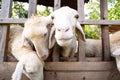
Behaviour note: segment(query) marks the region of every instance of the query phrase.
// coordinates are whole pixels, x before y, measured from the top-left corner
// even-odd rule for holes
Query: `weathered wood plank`
[[[17,19],[13,18],[9,18],[5,19],[4,18],[0,18],[0,24],[4,25],[5,24],[21,24],[26,23],[24,22],[28,19],[23,18]]]
[[[80,21],[79,20],[80,24],[93,25],[93,24],[96,25],[120,25],[120,20],[113,20],[115,21],[111,20],[82,20],[84,21]],[[17,19],[13,18],[9,18],[5,19],[6,18],[0,18],[0,24],[22,24],[28,19],[23,18]]]
[[[54,0],[54,10],[59,9],[61,5],[61,0]]]
[[[112,79],[111,75],[110,77],[111,72],[109,71],[95,72],[83,72],[85,71],[79,72],[51,72],[47,71],[49,72],[45,72],[45,80],[119,80],[120,76],[120,74],[118,78],[117,76],[118,79]],[[116,76],[115,73],[114,76]]]
[[[36,14],[37,8],[37,0],[29,0],[29,8],[28,13],[28,17],[33,16],[31,15]]]
[[[56,42],[54,49],[53,47],[52,60],[54,62],[58,62],[59,60],[59,48]],[[54,0],[54,10],[56,10],[60,8],[61,4],[61,0]]]
[[[111,56],[110,51],[110,47],[109,34],[109,27],[103,26],[102,27],[102,54],[103,52],[102,56],[103,54],[102,58],[103,62],[105,60],[106,61],[110,61]]]
[[[85,42],[79,38],[78,47],[79,45],[78,54],[78,61],[85,61]]]
[[[97,70],[97,71],[112,70],[115,66],[116,65],[112,62],[47,62],[45,65],[45,70],[56,71],[83,71],[83,70],[87,71],[91,70],[89,71],[93,71]]]
[[[120,25],[111,25],[113,26],[109,26],[109,32],[112,32],[113,33],[120,30]]]
[[[95,25],[118,25],[116,24],[120,25],[120,20],[84,20],[79,22],[81,23],[79,24],[85,24],[90,25],[94,24]]]
[[[83,41],[79,38],[79,44],[78,42],[79,47],[78,52],[78,61],[85,61],[85,42]],[[77,7],[79,15],[79,21],[83,21],[84,19],[84,0],[77,0]],[[84,25],[80,25],[83,27],[84,29]]]
[[[5,58],[5,56],[3,56],[7,54],[7,50],[6,50],[7,49],[7,46],[8,44],[7,43],[8,40],[7,39],[9,38],[6,36],[9,35],[9,26],[4,25],[4,26],[0,27],[0,36],[1,38],[0,38],[0,61],[4,61]],[[1,7],[3,8],[1,9],[0,18],[7,18],[10,17],[10,14],[11,14],[11,9],[12,9],[12,0],[2,0],[2,6]],[[5,50],[6,50],[6,51]]]
[[[102,54],[103,52],[102,56],[103,60],[108,61],[110,60],[110,55],[111,57],[110,51],[110,47],[109,34],[109,27],[108,27],[104,25],[103,24],[101,28],[102,32]],[[100,0],[100,9],[101,15],[101,19],[106,20],[107,20],[108,16],[108,9],[107,0]]]
[[[15,62],[0,62],[0,80],[11,80],[11,77],[15,69],[16,63],[17,62],[13,63]],[[22,75],[22,80],[30,80],[24,75]]]
[[[103,80],[118,80],[120,79],[120,75],[117,70],[116,72],[114,68],[115,66],[116,65],[112,62],[46,62],[44,75],[45,79],[46,80],[56,80],[57,77],[57,80],[100,80],[100,79]],[[16,64],[16,62],[0,62],[0,80],[10,80],[12,74],[15,68]],[[28,78],[24,76],[23,78],[22,76],[22,80],[28,80],[30,79],[26,79]],[[73,78],[74,76],[74,79]]]
[[[60,48],[56,42],[55,45],[53,49],[52,57],[52,61],[55,62],[59,62],[60,56]]]
[[[83,21],[84,19],[84,0],[77,0],[77,7],[79,15],[79,21]]]

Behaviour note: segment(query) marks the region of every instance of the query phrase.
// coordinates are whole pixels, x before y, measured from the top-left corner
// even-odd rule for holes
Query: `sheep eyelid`
[[[75,18],[78,19],[79,17],[78,13],[76,16],[75,14]]]
[[[70,29],[69,28],[64,31],[66,32]]]
[[[53,26],[55,24],[53,23],[50,25]]]

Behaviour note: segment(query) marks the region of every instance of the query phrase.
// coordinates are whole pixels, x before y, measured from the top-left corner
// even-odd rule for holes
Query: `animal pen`
[[[80,16],[79,19],[80,24],[84,27],[84,25],[101,25],[102,35],[102,57],[90,57],[92,58],[85,57],[85,43],[79,39],[79,47],[78,54],[76,57],[72,58],[65,62],[63,57],[60,57],[57,50],[56,51],[57,46],[55,47],[51,56],[50,55],[50,60],[46,61],[45,65],[44,74],[44,80],[120,80],[120,73],[117,71],[115,62],[111,60],[110,48],[109,39],[109,25],[120,25],[120,21],[113,21],[107,20],[108,16],[108,9],[107,0],[100,0],[100,8],[101,16],[100,14],[101,19],[99,20],[85,20],[84,17],[84,3],[88,1],[86,0],[73,0],[70,2],[71,0],[48,0],[50,1],[44,0],[17,0],[20,1],[24,1],[29,2],[28,17],[32,16],[31,15],[36,13],[36,7],[37,3],[39,4],[43,4],[46,6],[53,6],[55,11],[56,10],[62,6],[66,5],[78,10]],[[8,38],[9,32],[10,24],[22,24],[27,20],[25,19],[16,19],[10,18],[11,11],[12,9],[12,0],[2,0],[2,5],[0,17],[0,80],[10,80],[12,74],[15,68],[16,64],[16,62],[10,62],[7,56],[7,54],[9,54],[7,49],[9,37]],[[23,75],[22,80],[29,80],[24,76]],[[115,27],[111,28],[114,29],[114,28]]]

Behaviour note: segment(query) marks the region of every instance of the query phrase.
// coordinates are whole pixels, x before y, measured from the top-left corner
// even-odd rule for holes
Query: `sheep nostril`
[[[58,29],[56,30],[60,31],[62,30]]]
[[[66,32],[70,29],[69,28],[64,31]]]

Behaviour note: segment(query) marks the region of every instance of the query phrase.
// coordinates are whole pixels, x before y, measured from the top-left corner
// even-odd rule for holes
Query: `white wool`
[[[18,61],[18,63],[14,72],[12,76],[12,80],[21,80],[22,74],[23,73],[31,80],[42,80],[44,79],[43,74],[44,63],[44,59],[46,59],[47,58],[49,54],[48,53],[48,41],[47,41],[49,37],[49,32],[50,32],[48,28],[48,26],[50,23],[47,19],[47,17],[43,17],[33,16],[25,22],[25,26],[24,30],[23,28],[19,26],[20,27],[15,26],[17,27],[11,27],[10,30],[10,37],[9,46],[9,50]],[[35,48],[35,52],[33,49],[33,44]],[[31,44],[30,42],[31,40]]]
[[[53,25],[50,36],[49,40],[50,46],[49,44],[49,48],[52,48],[54,46],[55,42],[56,41],[58,45],[62,47],[62,51],[61,53],[63,57],[73,57],[76,52],[77,52],[78,46],[78,42],[75,36],[76,32],[75,30],[78,29],[78,32],[81,33],[77,35],[81,36],[82,40],[85,40],[85,35],[81,26],[80,25],[79,21],[78,23],[78,18],[75,17],[78,16],[78,12],[75,10],[67,6],[64,7],[59,8],[61,9],[56,10],[52,13],[50,14],[51,18],[53,18],[52,20],[54,25]]]
[[[116,61],[117,64],[116,64],[119,71],[120,71],[120,31],[118,31],[110,35],[110,46],[111,56],[115,57]],[[90,55],[98,56],[96,55],[101,56],[102,54],[102,45],[101,40],[90,39],[86,39],[86,55],[89,56],[89,55],[92,56]]]

